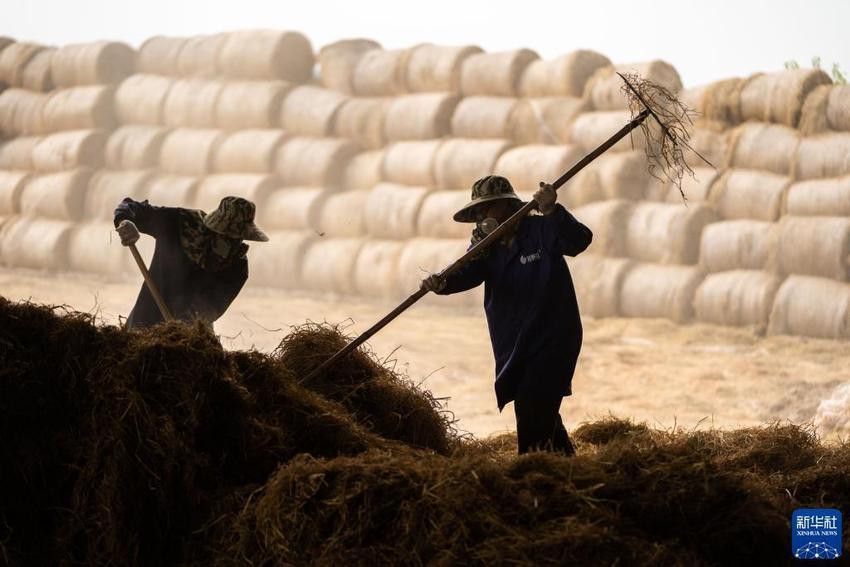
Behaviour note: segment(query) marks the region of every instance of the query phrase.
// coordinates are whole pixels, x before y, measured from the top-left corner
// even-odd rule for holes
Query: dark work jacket
[[[221,271],[206,271],[188,257],[183,250],[180,241],[180,208],[151,206],[148,201],[138,202],[126,197],[115,211],[114,222],[116,228],[122,220],[132,221],[141,233],[148,234],[156,239],[155,251],[149,269],[151,276],[175,318],[186,321],[197,319],[212,323],[223,314],[238,294],[248,277],[248,259],[243,256]],[[135,305],[127,320],[127,328],[149,327],[164,320],[147,286],[143,283]]]
[[[592,232],[558,204],[553,212],[545,216],[529,216],[522,220],[510,245],[501,242],[492,245],[487,252],[447,278],[446,286],[439,294],[458,293],[485,283],[485,309],[496,366],[496,393],[499,410],[514,399],[519,388],[539,396],[565,396],[571,394],[571,383],[582,340],[582,327],[574,287],[564,255],[575,256],[587,248],[592,241]]]

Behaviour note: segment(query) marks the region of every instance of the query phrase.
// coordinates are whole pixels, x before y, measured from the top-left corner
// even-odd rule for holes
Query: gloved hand
[[[116,229],[121,239],[122,246],[129,246],[136,243],[139,240],[140,236],[139,232],[136,226],[132,221],[126,220],[122,220]]]
[[[539,212],[544,215],[551,213],[555,209],[556,199],[556,193],[552,185],[540,181],[540,189],[534,193],[533,199],[537,202]]]
[[[438,274],[433,274],[421,281],[420,288],[432,292],[438,292],[445,288],[446,284],[446,280]]]

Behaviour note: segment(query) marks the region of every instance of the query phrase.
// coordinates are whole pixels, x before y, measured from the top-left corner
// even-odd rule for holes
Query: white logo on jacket
[[[539,250],[532,254],[526,256],[521,254],[520,260],[521,264],[525,265],[526,264],[534,262],[541,258],[541,251]]]

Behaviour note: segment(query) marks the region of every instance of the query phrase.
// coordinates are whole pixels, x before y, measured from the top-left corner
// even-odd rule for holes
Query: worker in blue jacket
[[[516,416],[519,454],[543,448],[573,455],[574,450],[559,413],[562,398],[571,394],[571,383],[582,342],[582,327],[574,288],[564,255],[575,256],[585,250],[592,241],[592,232],[557,202],[553,186],[542,183],[534,197],[539,213],[525,217],[512,232],[461,269],[447,277],[436,274],[422,281],[422,287],[438,294],[459,293],[485,283],[485,309],[496,366],[495,389],[499,410],[513,400]],[[487,176],[475,182],[472,189],[472,200],[453,216],[456,222],[477,223],[471,239],[474,245],[523,206],[508,180],[500,176]]]

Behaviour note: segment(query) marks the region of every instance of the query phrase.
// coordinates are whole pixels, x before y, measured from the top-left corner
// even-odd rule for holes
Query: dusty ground
[[[574,396],[565,400],[561,410],[568,427],[608,413],[636,418],[661,427],[734,427],[787,419],[797,422],[811,419],[820,400],[828,396],[835,386],[850,379],[850,349],[846,343],[795,337],[759,337],[754,331],[704,325],[677,326],[667,321],[627,319],[584,320],[585,342],[573,386]],[[417,304],[377,335],[368,343],[381,358],[396,361],[397,367],[447,402],[459,421],[459,427],[480,437],[514,428],[512,405],[499,414],[493,391],[493,360],[482,309],[459,310]],[[246,289],[215,327],[228,348],[271,350],[292,326],[311,321],[347,322],[349,334],[361,333],[395,305],[352,298],[327,298],[266,289]],[[113,323],[128,312],[135,299],[141,279],[122,280],[70,274],[49,275],[31,271],[0,269],[0,295],[10,298],[69,305],[81,311],[98,311],[106,322]]]

